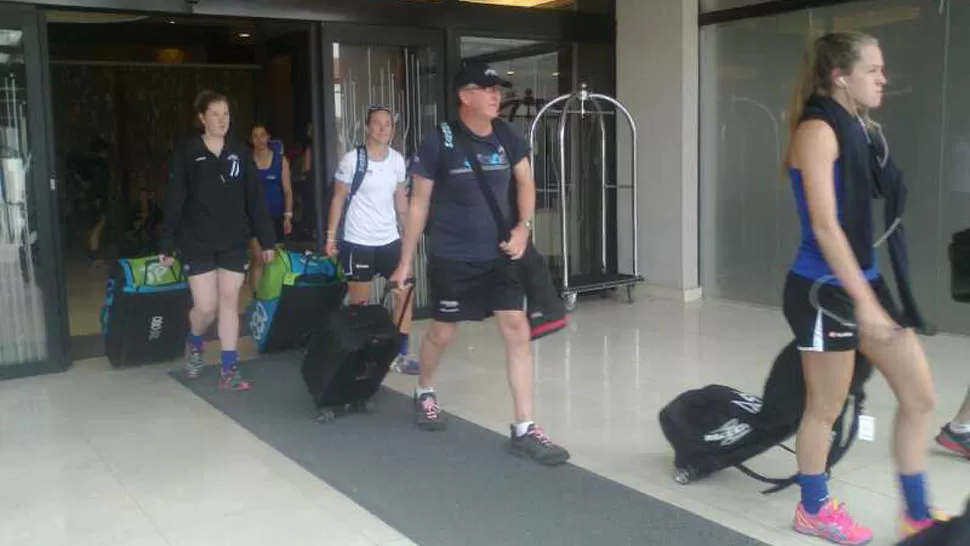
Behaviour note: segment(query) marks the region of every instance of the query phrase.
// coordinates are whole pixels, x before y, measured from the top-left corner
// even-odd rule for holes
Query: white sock
[[[531,426],[535,423],[532,421],[522,421],[524,422],[515,423],[514,428],[515,426],[515,434],[518,438],[524,435],[528,432],[530,426]]]
[[[961,434],[970,434],[970,423],[958,423],[954,421],[950,423],[950,428],[954,433]]]
[[[425,394],[431,393],[435,392],[433,387],[424,388],[424,387],[417,386],[415,389],[415,398],[419,398]]]

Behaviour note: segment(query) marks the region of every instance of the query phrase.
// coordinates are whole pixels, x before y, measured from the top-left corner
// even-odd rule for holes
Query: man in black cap
[[[435,129],[422,144],[412,166],[413,187],[400,264],[390,281],[403,285],[412,272],[411,263],[421,234],[428,228],[428,272],[432,306],[432,324],[420,347],[420,375],[415,394],[416,421],[421,430],[443,430],[446,423],[431,382],[442,355],[455,336],[458,321],[480,321],[494,315],[504,342],[516,421],[511,425],[510,452],[548,466],[565,463],[570,456],[565,449],[553,443],[532,420],[534,395],[533,362],[529,323],[524,311],[525,294],[515,262],[527,248],[535,205],[535,186],[528,158],[528,144],[508,124],[498,119],[502,88],[511,86],[487,65],[475,64],[462,67],[453,85],[460,101],[458,121]],[[499,240],[499,231],[472,166],[466,159],[467,146],[481,165],[486,187],[492,191],[502,215],[514,225],[508,240]],[[511,191],[515,191],[515,208],[511,201]]]

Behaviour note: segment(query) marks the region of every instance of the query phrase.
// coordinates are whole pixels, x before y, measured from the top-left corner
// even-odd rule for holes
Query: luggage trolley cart
[[[644,280],[639,271],[638,246],[638,227],[637,196],[638,169],[637,152],[638,136],[636,124],[628,109],[615,98],[591,92],[584,83],[579,91],[564,95],[550,101],[538,112],[530,127],[530,159],[534,175],[537,144],[537,130],[545,116],[559,115],[557,131],[559,149],[558,166],[559,235],[561,248],[561,283],[560,292],[569,311],[575,309],[578,293],[605,292],[625,287],[628,301],[633,304],[635,284]],[[575,275],[571,270],[570,257],[570,231],[568,212],[567,189],[570,185],[567,155],[567,120],[572,115],[578,115],[581,120],[591,115],[597,119],[600,133],[600,261],[598,274]],[[631,191],[633,273],[609,273],[607,262],[607,232],[606,215],[607,190],[618,190],[623,189]],[[632,140],[632,168],[630,184],[609,183],[607,165],[607,136],[602,103],[610,104],[627,119]]]

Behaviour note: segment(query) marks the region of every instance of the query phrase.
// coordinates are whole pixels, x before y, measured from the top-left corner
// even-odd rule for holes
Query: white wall
[[[617,97],[630,111],[638,126],[639,142],[636,150],[638,163],[639,270],[646,280],[648,292],[691,300],[700,296],[698,264],[698,0],[617,0]],[[624,205],[629,197],[621,192],[619,202],[620,270],[632,269],[631,212]],[[624,184],[630,181],[631,145],[624,125],[620,123],[618,145],[618,182]]]

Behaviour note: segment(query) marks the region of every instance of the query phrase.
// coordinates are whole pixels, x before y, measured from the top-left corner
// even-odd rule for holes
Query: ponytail
[[[787,169],[790,165],[795,135],[800,124],[806,101],[816,89],[816,47],[813,43],[806,52],[803,58],[799,73],[799,76],[793,91],[788,112],[788,120],[789,139],[786,154],[782,165]]]

